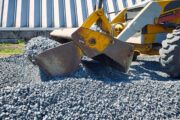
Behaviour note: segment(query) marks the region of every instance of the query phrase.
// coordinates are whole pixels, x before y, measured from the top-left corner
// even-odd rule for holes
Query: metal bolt
[[[92,38],[91,39],[90,38],[88,42],[90,43],[88,44],[95,45],[96,43],[96,39]]]

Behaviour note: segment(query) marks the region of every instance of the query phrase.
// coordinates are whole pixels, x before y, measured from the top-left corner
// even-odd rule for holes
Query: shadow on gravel
[[[142,63],[139,65],[140,64],[135,65],[131,65],[130,69],[128,73],[122,73],[117,70],[114,69],[108,66],[98,62],[94,61],[87,61],[86,60],[82,61],[82,63],[86,68],[88,72],[89,77],[94,80],[98,80],[102,81],[106,83],[115,83],[126,82],[130,82],[134,80],[149,80],[166,81],[176,81],[180,79],[175,79],[168,77],[166,73],[164,73],[162,68],[159,62],[155,61],[137,60],[136,63]]]
[[[40,72],[40,77],[42,82],[56,81],[70,79],[80,79],[82,78],[89,79],[97,81],[103,81],[104,83],[111,84],[118,84],[122,82],[127,82],[144,80],[148,80],[167,81],[176,81],[180,79],[175,79],[168,77],[167,78],[167,74],[163,72],[163,70],[159,62],[155,61],[139,60],[135,61],[134,64],[131,65],[129,70],[128,73],[121,73],[121,72],[102,63],[92,60],[82,60],[81,63],[82,63],[79,68],[77,72],[68,77],[57,77],[51,78],[53,77],[48,77],[42,70],[38,71]]]
[[[93,61],[89,61],[83,60],[82,63],[86,68],[89,76],[91,79],[96,80],[102,81],[106,83],[115,83],[126,82],[130,82],[131,80],[130,78],[129,80],[129,75],[127,73],[123,73],[115,69],[110,67],[110,66],[105,65],[105,64],[94,61],[92,62]]]
[[[162,67],[160,63],[156,61],[152,61],[140,60],[136,60],[136,62],[140,62],[143,64],[139,65],[135,65],[130,67],[137,70],[133,72],[135,72],[135,73],[140,75],[141,73],[142,75],[142,72],[146,74],[149,74],[151,79],[151,80],[166,81],[172,80],[175,81],[180,80],[178,79],[172,78],[170,77],[164,72]]]
[[[46,74],[43,70],[39,68],[40,77],[42,82],[47,82],[52,79],[54,78]]]
[[[136,62],[142,62],[145,64],[142,64],[143,67],[152,71],[163,71],[162,67],[160,63],[161,62],[156,61],[152,61],[142,60],[136,60]]]

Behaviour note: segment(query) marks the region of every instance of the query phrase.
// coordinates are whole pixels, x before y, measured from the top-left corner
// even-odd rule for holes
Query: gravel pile
[[[174,120],[180,118],[180,79],[175,79],[169,78],[167,74],[164,73],[159,63],[159,56],[148,56],[138,57],[137,61],[133,62],[129,71],[127,74],[122,73],[100,63],[94,61],[88,58],[84,57],[77,72],[69,77],[61,77],[49,78],[36,66],[33,65],[26,59],[26,55],[39,53],[48,48],[60,45],[59,43],[40,37],[32,39],[26,46],[26,49],[23,55],[14,56],[7,58],[0,58],[0,119],[42,119],[46,120],[53,119],[127,119],[170,119]]]
[[[12,56],[8,58],[0,58],[0,88],[2,88],[6,86],[14,86],[18,84],[20,81],[22,76],[21,72],[22,74],[22,62],[24,61],[24,57],[23,59],[22,55],[14,55],[16,56]]]

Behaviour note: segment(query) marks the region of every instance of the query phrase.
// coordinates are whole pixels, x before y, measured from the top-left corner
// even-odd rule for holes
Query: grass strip
[[[0,53],[7,53],[10,54],[8,53],[12,54],[10,53],[15,54],[19,54],[23,53],[24,50],[20,49],[2,49],[4,50],[0,50]]]

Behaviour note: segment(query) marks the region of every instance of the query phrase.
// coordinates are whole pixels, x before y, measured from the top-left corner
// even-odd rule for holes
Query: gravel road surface
[[[159,56],[140,56],[137,60],[133,62],[127,74],[122,73],[102,64],[85,57],[83,59],[77,72],[69,77],[59,77],[51,78],[46,76],[38,67],[33,65],[27,58],[26,60],[27,55],[34,55],[39,53],[46,49],[59,45],[59,43],[42,37],[39,37],[32,40],[26,45],[24,55],[17,55],[6,58],[0,58],[0,119],[33,119],[37,120],[64,119],[92,119],[90,120],[99,119],[109,119],[107,120],[116,119],[124,120],[133,119],[146,119],[150,120],[159,119],[171,119],[173,120],[180,119],[180,79],[172,79],[165,73],[163,71],[159,62]]]

